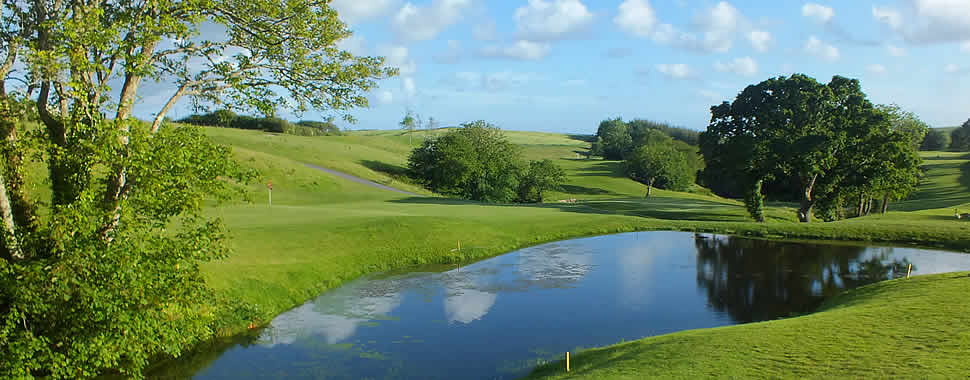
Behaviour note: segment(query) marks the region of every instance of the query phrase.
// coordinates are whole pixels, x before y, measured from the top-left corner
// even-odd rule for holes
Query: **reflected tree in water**
[[[709,305],[715,310],[728,313],[735,322],[744,323],[782,318],[815,310],[825,298],[837,295],[844,290],[905,274],[909,260],[890,260],[892,248],[886,248],[866,257],[866,247],[848,246],[823,246],[811,244],[789,244],[770,241],[742,239],[731,237],[695,238],[697,253],[697,284],[707,292]]]

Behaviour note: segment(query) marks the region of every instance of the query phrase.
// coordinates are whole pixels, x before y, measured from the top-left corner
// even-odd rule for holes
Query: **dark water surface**
[[[300,379],[422,378],[465,379],[515,378],[526,374],[537,362],[560,358],[564,352],[677,331],[775,319],[812,311],[825,299],[853,287],[904,275],[911,262],[914,275],[970,269],[970,255],[908,248],[892,248],[753,240],[735,237],[673,232],[642,232],[571,240],[528,248],[460,268],[365,277],[342,286],[278,317],[257,337],[220,350],[196,354],[157,372],[153,377],[215,379],[283,378]]]

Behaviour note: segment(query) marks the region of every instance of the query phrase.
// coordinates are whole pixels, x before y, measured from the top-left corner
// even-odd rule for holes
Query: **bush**
[[[519,189],[519,201],[526,203],[540,203],[544,201],[543,192],[549,190],[559,189],[565,181],[566,176],[564,170],[548,159],[540,161],[531,161],[528,169],[520,180]]]
[[[550,161],[531,162],[528,166],[523,161],[520,149],[507,141],[501,130],[483,121],[464,124],[460,127],[439,137],[427,139],[410,154],[408,165],[408,175],[434,192],[474,200],[489,202],[537,202],[542,200],[542,192],[559,186],[564,179],[564,172]]]

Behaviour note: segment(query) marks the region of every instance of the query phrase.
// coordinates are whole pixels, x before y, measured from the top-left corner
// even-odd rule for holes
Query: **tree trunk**
[[[818,178],[818,174],[814,174],[808,184],[805,188],[798,212],[798,217],[800,222],[807,223],[811,221],[811,210],[815,202],[812,194],[814,186]]]
[[[888,212],[889,202],[889,196],[890,195],[886,194],[883,199],[881,207],[881,213],[884,214]]]
[[[0,176],[0,212],[4,224],[3,237],[5,247],[11,258],[19,260],[24,258],[24,254],[20,248],[15,232],[15,225],[11,200],[7,193],[7,186],[1,174]]]
[[[860,194],[856,212],[856,217],[862,217],[864,214],[864,208],[865,196],[862,194]]]
[[[869,198],[868,196],[865,209],[865,214],[866,216],[870,215],[872,208],[872,204],[873,200],[870,196]]]
[[[655,178],[652,177],[648,180],[647,187],[648,185],[646,197],[648,198],[651,196],[653,184],[655,182]]]

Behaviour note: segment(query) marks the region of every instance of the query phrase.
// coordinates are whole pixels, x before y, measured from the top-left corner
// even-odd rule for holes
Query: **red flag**
[[[271,180],[269,181],[268,182],[268,189],[271,190],[272,190],[273,187],[272,186]]]

